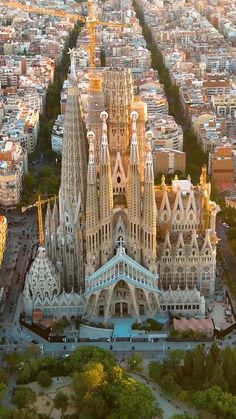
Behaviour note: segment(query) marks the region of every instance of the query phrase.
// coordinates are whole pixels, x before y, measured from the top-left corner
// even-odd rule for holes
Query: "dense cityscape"
[[[236,3],[228,0],[87,0],[22,0],[16,1],[0,0],[0,419],[90,418],[105,419],[231,419],[236,418],[236,65]]]

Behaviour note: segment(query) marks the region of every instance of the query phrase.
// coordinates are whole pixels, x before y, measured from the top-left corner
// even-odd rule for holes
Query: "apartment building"
[[[211,102],[216,114],[222,117],[226,117],[235,118],[236,114],[236,96],[232,95],[218,95],[216,96],[212,96],[211,98]]]
[[[181,86],[179,90],[181,104],[183,108],[185,114],[190,120],[192,116],[192,115],[198,113],[198,114],[202,113],[202,109],[203,110],[205,111],[208,107],[210,111],[210,105],[208,97],[206,95],[201,87],[194,87],[194,85],[192,85],[190,89],[190,86]]]
[[[161,174],[172,174],[178,171],[185,174],[186,166],[186,153],[184,152],[167,148],[155,148],[154,146],[153,153],[153,160],[154,176],[157,177]]]
[[[209,173],[212,177],[217,185],[221,190],[227,189],[229,184],[233,189],[234,181],[234,155],[233,148],[230,143],[222,147],[220,146],[215,149],[214,153],[209,153],[209,162],[208,169]]]
[[[16,208],[20,201],[23,180],[23,176],[27,171],[27,153],[23,151],[23,150],[19,144],[15,144],[12,140],[0,141],[0,207],[4,210],[11,210]]]
[[[18,107],[8,112],[5,116],[3,125],[0,131],[0,135],[5,138],[7,137],[18,144],[26,151],[30,153],[34,152],[37,142],[39,131],[39,113],[36,109],[28,108],[19,104]]]
[[[149,121],[149,126],[153,133],[153,148],[166,148],[181,151],[183,151],[183,132],[181,126],[177,124],[172,116],[168,115],[160,115],[158,119]]]
[[[64,119],[64,115],[58,115],[53,127],[51,137],[52,150],[57,153],[62,153],[63,143],[63,139]]]
[[[148,91],[142,90],[139,95],[141,100],[147,104],[147,108],[148,118],[150,120],[156,119],[156,117],[160,114],[168,114],[169,106],[168,107],[168,102],[166,97],[163,93],[159,94],[154,91]]]
[[[231,91],[232,86],[232,82],[230,80],[226,80],[218,78],[212,79],[214,78],[210,78],[207,80],[203,80],[202,85],[204,91],[209,97],[213,96],[222,95],[229,95]]]
[[[221,145],[224,141],[228,142],[229,141],[226,136],[226,123],[224,118],[217,118],[213,115],[212,118],[204,121],[198,125],[196,134],[197,134],[199,144],[204,152],[213,152],[217,146]]]

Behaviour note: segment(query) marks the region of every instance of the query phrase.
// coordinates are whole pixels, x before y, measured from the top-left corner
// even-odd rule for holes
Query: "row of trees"
[[[160,323],[154,319],[148,318],[150,319],[146,319],[143,323],[133,323],[132,325],[132,329],[135,330],[143,330],[148,332],[153,331],[159,331],[163,329],[163,324]]]
[[[41,118],[40,123],[40,127],[39,140],[37,146],[37,152],[41,153],[42,152],[50,155],[51,149],[51,133],[55,120],[57,116],[60,112],[60,101],[61,91],[63,83],[67,76],[70,63],[70,59],[67,53],[69,48],[75,47],[78,36],[82,26],[79,22],[75,27],[70,33],[67,41],[65,44],[61,60],[58,64],[55,69],[54,77],[54,81],[49,87],[47,91],[45,110],[44,114]]]
[[[35,152],[30,157],[31,162],[44,156],[48,162],[53,162],[53,165],[46,165],[39,170],[31,166],[30,172],[25,176],[24,183],[24,190],[22,198],[22,202],[26,204],[35,200],[40,195],[50,195],[57,194],[60,185],[61,163],[61,158],[52,151],[51,146],[51,135],[53,126],[56,118],[60,112],[60,96],[64,80],[66,79],[70,63],[70,59],[68,53],[68,48],[72,48],[76,45],[76,41],[80,32],[82,24],[77,24],[74,29],[70,33],[64,48],[61,60],[55,68],[54,81],[48,88],[46,98],[45,109],[44,114],[40,116],[40,125],[39,136]]]
[[[196,407],[214,414],[218,417],[231,419],[236,418],[236,350],[230,347],[220,350],[216,343],[213,343],[209,352],[205,352],[202,346],[197,346],[194,350],[185,352],[175,351],[169,354],[168,358],[162,362],[151,362],[149,366],[149,373],[151,377],[161,385],[164,391],[193,404]]]
[[[157,47],[155,42],[153,42],[151,31],[149,27],[145,25],[144,16],[142,10],[136,1],[134,0],[133,3],[136,13],[142,27],[142,32],[151,53],[153,70],[154,69],[158,71],[160,82],[164,85],[165,91],[169,104],[169,113],[175,118],[176,122],[182,126],[184,133],[184,150],[187,155],[187,163],[186,172],[190,174],[194,182],[198,182],[202,165],[207,163],[207,155],[204,154],[197,142],[196,136],[191,129],[189,121],[185,118],[180,100],[178,85],[172,85],[169,72],[164,64],[161,52]]]
[[[149,388],[129,377],[122,368],[118,366],[113,356],[108,351],[94,347],[83,347],[74,352],[67,362],[67,368],[73,372],[73,387],[75,394],[73,399],[82,417],[90,418],[94,417],[103,419],[107,418],[112,419],[137,419],[137,417],[143,418],[162,417],[162,412],[155,400],[151,390]],[[142,358],[139,354],[135,354],[127,360],[130,370],[141,371],[143,367],[142,362]]]
[[[204,339],[208,338],[208,334],[202,331],[202,332],[191,330],[193,329],[188,329],[183,331],[177,330],[172,328],[171,330],[170,328],[170,336],[174,337],[185,338],[200,339]]]
[[[12,399],[12,403],[18,408],[15,409],[0,407],[0,419],[47,419],[49,416],[42,414],[38,414],[34,407],[37,397],[35,392],[29,387],[20,387],[15,390]],[[58,391],[54,399],[53,404],[56,409],[61,410],[62,416],[67,409],[69,404],[69,396],[61,391]],[[0,385],[0,401],[5,395],[7,387],[5,385],[4,394],[2,388],[1,390],[2,385]]]
[[[22,202],[25,204],[35,201],[38,195],[46,196],[47,195],[57,195],[59,189],[60,183],[61,164],[61,159],[57,158],[58,164],[51,166],[45,166],[36,172],[36,171],[32,170],[25,176],[24,181],[24,189],[22,197]]]
[[[193,132],[190,124],[183,114],[183,110],[181,105],[178,86],[172,85],[169,72],[165,66],[163,61],[161,52],[153,41],[151,32],[149,27],[145,25],[143,13],[136,0],[132,0],[138,17],[142,26],[142,30],[152,57],[152,67],[158,71],[160,82],[164,85],[169,104],[169,112],[182,127],[184,134],[184,150],[187,156],[186,165],[186,174],[190,174],[192,179],[193,183],[197,183],[199,180],[200,171],[202,166],[208,162],[208,158],[207,153],[203,153],[200,146],[198,144],[196,135]],[[236,228],[236,213],[235,209],[229,208],[226,207],[224,199],[220,198],[218,191],[215,185],[213,183],[212,193],[212,197],[220,206],[222,219]],[[227,284],[233,294],[236,296],[235,285],[232,281],[231,277],[226,274],[227,276]],[[230,247],[236,256],[236,239],[230,239]]]
[[[46,388],[52,384],[52,376],[67,375],[72,375],[72,393],[69,397],[59,392],[53,405],[65,412],[68,405],[73,406],[76,411],[75,418],[119,419],[135,419],[139,418],[148,419],[162,417],[162,412],[158,405],[152,392],[147,386],[134,380],[117,363],[112,354],[105,350],[94,347],[88,347],[84,346],[77,350],[68,358],[61,358],[41,357],[35,353],[33,357],[22,353],[14,352],[5,356],[5,361],[8,367],[8,373],[18,373],[18,382],[25,384],[37,380],[41,387]],[[12,397],[12,403],[16,405],[17,411],[0,409],[0,418],[13,418],[18,413],[17,417],[30,419],[38,413],[34,411],[35,394],[29,386],[17,387]],[[141,371],[143,367],[141,355],[135,354],[126,361],[129,369],[133,371]],[[0,397],[4,397],[7,387],[8,377],[5,370],[0,370]],[[25,409],[30,411],[31,416],[23,416]]]

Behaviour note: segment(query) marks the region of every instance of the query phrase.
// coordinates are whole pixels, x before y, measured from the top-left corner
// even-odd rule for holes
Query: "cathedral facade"
[[[86,131],[82,119],[80,96],[74,67],[72,62],[65,118],[61,182],[58,207],[56,201],[52,210],[48,205],[45,223],[45,249],[41,248],[27,275],[24,292],[26,314],[31,315],[37,308],[46,316],[61,317],[65,315],[82,316],[89,319],[130,316],[137,319],[141,316],[154,317],[157,312],[164,311],[185,315],[204,314],[204,295],[214,294],[217,238],[215,228],[217,205],[210,200],[210,187],[204,167],[198,185],[194,186],[189,176],[186,180],[174,179],[171,185],[166,185],[164,175],[159,185],[155,185],[152,155],[152,135],[150,131],[145,132],[146,116],[145,105],[133,96],[131,75],[129,70],[108,70],[104,71],[103,91],[107,112],[101,112],[100,139],[96,132]]]

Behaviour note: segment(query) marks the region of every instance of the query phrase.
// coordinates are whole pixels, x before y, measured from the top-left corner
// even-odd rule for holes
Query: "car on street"
[[[229,228],[230,228],[229,224],[228,224],[224,222],[222,224],[224,227],[228,229]]]
[[[64,353],[63,356],[65,358],[69,357],[71,354],[72,353],[66,352],[68,353]]]
[[[35,344],[39,344],[39,343],[36,339],[32,339],[31,342],[31,343]]]

